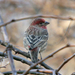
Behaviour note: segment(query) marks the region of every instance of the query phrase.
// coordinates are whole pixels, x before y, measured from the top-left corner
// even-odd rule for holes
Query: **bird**
[[[32,63],[33,62],[34,63],[38,62],[38,54],[46,49],[47,45],[48,38],[48,34],[47,25],[50,23],[46,21],[42,18],[37,18],[34,20],[33,21],[25,32],[24,35],[23,42],[24,46],[28,51],[30,55]]]

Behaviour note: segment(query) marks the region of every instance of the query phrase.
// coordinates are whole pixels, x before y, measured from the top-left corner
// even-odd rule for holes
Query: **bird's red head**
[[[44,19],[36,19],[30,24],[33,25],[37,25],[42,28],[46,29],[46,27],[49,23],[50,22],[46,22]]]

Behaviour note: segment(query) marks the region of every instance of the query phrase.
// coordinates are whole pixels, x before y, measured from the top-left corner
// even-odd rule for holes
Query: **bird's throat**
[[[41,26],[41,28],[46,29],[48,28],[45,26]]]

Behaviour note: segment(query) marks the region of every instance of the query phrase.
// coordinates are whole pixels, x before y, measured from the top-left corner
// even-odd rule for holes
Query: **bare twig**
[[[73,21],[71,20],[68,27],[67,28],[65,35],[66,36],[68,34],[70,27],[71,26]]]
[[[18,61],[22,61],[20,62],[25,63],[29,65],[30,65],[34,64],[32,62],[24,58],[17,56],[13,55],[13,59],[17,60]],[[2,52],[0,52],[0,56],[4,57],[8,55],[7,54]]]
[[[53,70],[41,69],[33,69],[28,72],[31,74],[38,74],[42,75],[43,74],[44,75],[45,73],[49,74],[53,74]],[[6,72],[3,72],[4,75],[9,75],[13,73],[10,71]],[[18,74],[21,74],[25,71],[17,71]]]
[[[75,47],[75,45],[65,45],[65,46],[57,50],[53,53],[52,52],[53,55],[57,53],[59,51],[65,48],[70,47]],[[42,65],[45,64],[44,62],[40,64],[43,64],[41,65],[48,69],[52,69],[47,65]],[[5,41],[4,43],[1,39],[0,42],[4,47],[5,45]],[[18,52],[20,52],[19,50]]]
[[[37,72],[29,71],[29,74],[35,74],[44,75],[44,73]],[[10,71],[6,72],[3,72],[4,75],[9,75],[13,73]],[[25,71],[23,70],[19,70],[15,72],[17,72],[17,74],[21,74]]]
[[[34,64],[32,62],[24,58],[17,56],[13,55],[13,59],[17,60],[18,61],[22,61],[20,62],[25,63],[29,65],[30,65]],[[8,55],[7,54],[2,52],[0,52],[0,56],[4,57]]]
[[[13,55],[13,59],[16,59],[14,60],[19,61],[26,64],[30,66],[30,65],[34,64],[32,62],[24,58],[17,56]],[[2,52],[0,52],[0,56],[4,57],[8,55],[7,54]],[[34,67],[38,69],[44,69],[38,66]]]
[[[64,20],[75,20],[75,18],[71,17],[65,17],[52,15],[34,15],[36,16],[32,16],[23,18],[17,19],[13,19],[10,21],[6,23],[1,25],[0,27],[5,26],[11,23],[23,20],[30,19],[39,18],[37,17],[46,18],[51,18]]]
[[[51,57],[55,54],[64,49],[68,47],[75,47],[75,45],[68,45],[70,44],[66,45],[52,53],[43,59],[39,61],[33,65],[26,71],[22,74],[25,75],[34,67],[40,63]]]
[[[17,53],[22,55],[28,58],[30,58],[30,55],[26,52],[23,51],[19,49],[14,47],[12,44],[4,42],[5,41],[0,40],[0,44],[6,47],[7,45],[8,44],[12,46],[13,47],[12,50],[14,48],[15,49],[14,52],[16,50]],[[16,55],[16,57],[13,56],[14,59],[18,61],[22,61],[20,62],[25,63],[26,62],[24,58],[23,60],[20,56],[19,59]],[[43,62],[41,63],[40,64],[47,69],[54,70],[54,69],[49,66]],[[3,55],[0,51],[0,56],[4,56]],[[29,64],[33,62],[28,63],[27,61],[27,64],[33,65],[31,64]],[[39,68],[37,65],[36,68]],[[60,73],[59,75],[61,75]]]
[[[9,61],[8,63],[1,67],[0,68],[6,68],[7,65],[9,65]]]
[[[7,52],[10,63],[11,68],[13,75],[16,75],[16,72],[13,60],[11,48],[10,49],[8,45],[7,50]],[[1,28],[5,42],[9,42],[8,36],[7,33],[5,25],[4,27],[1,27]],[[0,18],[0,25],[4,23],[3,22],[1,15]]]
[[[6,47],[8,46],[6,45],[11,45],[12,46],[12,50],[17,53],[22,55],[28,58],[30,58],[30,55],[28,53],[21,50],[15,47],[13,47],[15,46],[7,42],[5,42],[1,40],[0,39],[0,44]]]
[[[33,70],[29,70],[33,72],[37,72],[48,73],[53,73],[53,71],[52,70],[42,69],[31,69]]]
[[[71,20],[68,27],[67,28],[65,33],[62,38],[58,43],[62,42],[63,40],[64,38],[68,44],[68,40],[67,37],[69,33],[70,26],[72,25],[72,20]]]
[[[39,64],[42,64],[40,65],[47,69],[53,70],[55,70],[43,62]]]
[[[56,73],[59,72],[62,67],[69,61],[75,56],[75,52],[74,54],[64,61],[59,67],[56,71]]]
[[[22,55],[28,58],[30,58],[30,55],[26,52],[23,51],[19,49],[14,47],[12,44],[4,42],[5,41],[0,40],[0,44],[6,47],[7,45],[7,44],[12,46],[13,47],[15,52],[17,52],[17,53]],[[43,62],[40,64],[46,68],[46,69],[50,69],[53,70],[53,69]]]

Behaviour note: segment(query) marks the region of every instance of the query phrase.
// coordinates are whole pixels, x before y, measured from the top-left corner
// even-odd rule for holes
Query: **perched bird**
[[[25,32],[24,36],[23,43],[25,47],[29,52],[32,62],[35,63],[38,61],[38,53],[41,52],[46,49],[47,45],[48,36],[48,32],[46,26],[50,23],[48,22],[47,22],[43,19],[39,18],[37,19],[36,19],[31,23],[29,27]]]

